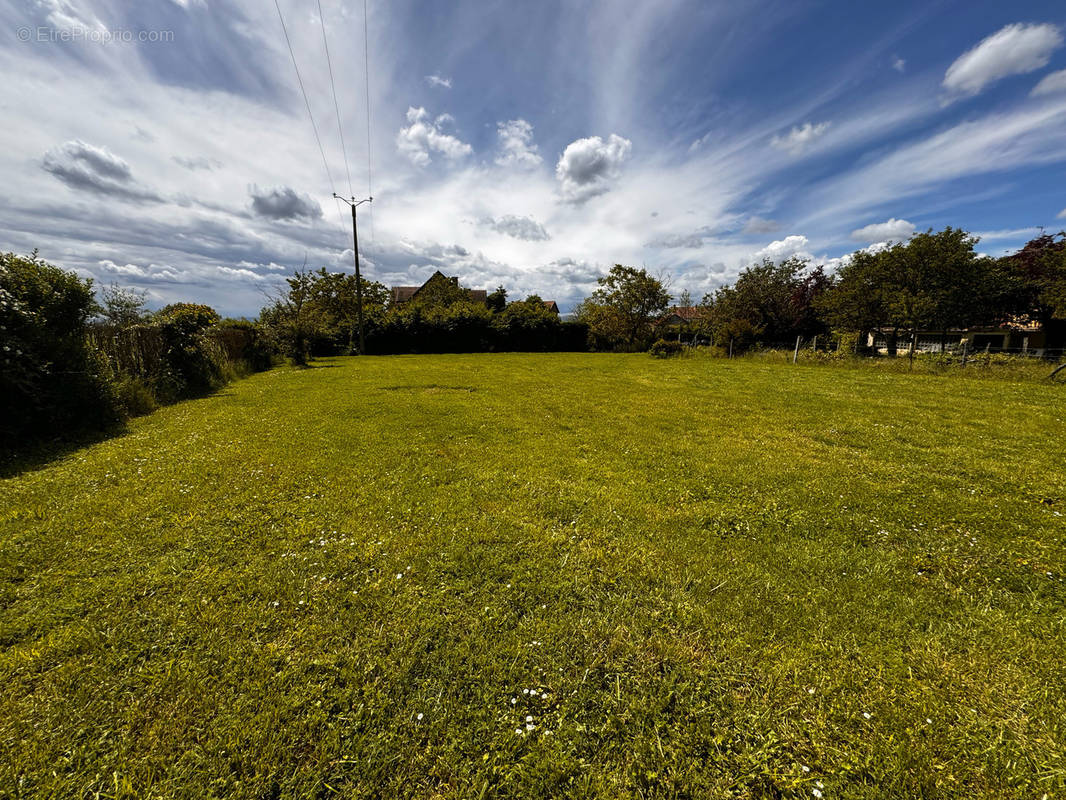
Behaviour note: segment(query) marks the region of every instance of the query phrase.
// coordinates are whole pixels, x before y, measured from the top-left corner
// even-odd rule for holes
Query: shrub
[[[104,377],[107,365],[86,345],[85,322],[96,311],[91,282],[40,260],[35,252],[27,258],[8,253],[0,256],[0,414],[0,442],[5,447],[54,435],[66,430],[106,427],[118,417],[118,407],[114,393]]]
[[[683,352],[683,345],[677,341],[669,341],[661,338],[653,343],[649,351],[650,355],[657,358],[667,358],[679,355]]]

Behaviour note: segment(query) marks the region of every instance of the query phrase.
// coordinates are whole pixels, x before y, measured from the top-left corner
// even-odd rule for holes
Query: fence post
[[[796,364],[798,359],[798,354],[800,346],[801,340],[801,336],[797,336],[796,341],[793,360],[793,364]]]
[[[731,336],[729,343],[729,351],[728,358],[732,360],[733,354],[733,339]]]
[[[1029,336],[1023,337],[1022,352],[1023,357],[1027,357],[1028,353]]]
[[[965,367],[967,363],[968,351],[969,340],[963,338],[962,343],[962,366]]]
[[[815,335],[812,345],[812,351],[816,352],[817,350],[817,343],[818,337],[819,336]]]

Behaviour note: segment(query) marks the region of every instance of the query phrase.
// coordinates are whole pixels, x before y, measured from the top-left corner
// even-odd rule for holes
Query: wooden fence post
[[[793,360],[793,364],[796,364],[798,359],[798,354],[800,346],[801,340],[801,336],[797,336],[796,341]]]

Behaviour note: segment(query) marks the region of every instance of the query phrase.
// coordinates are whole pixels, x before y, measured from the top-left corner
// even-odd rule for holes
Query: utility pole
[[[334,193],[334,198],[341,200],[351,206],[353,229],[353,245],[356,285],[357,307],[359,334],[359,355],[365,355],[364,324],[361,281],[357,231],[357,207],[363,203],[372,202],[372,197],[357,201],[353,197],[348,199]]]

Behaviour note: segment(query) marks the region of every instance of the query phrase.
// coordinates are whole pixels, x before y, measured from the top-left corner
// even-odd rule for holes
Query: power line
[[[368,196],[373,197],[371,146],[371,116],[369,70],[368,18],[367,0],[364,0],[364,51],[366,98],[367,140],[367,162]],[[370,225],[371,241],[374,237],[373,210],[370,212]]]
[[[274,0],[281,24],[284,36],[292,61],[300,89],[304,99],[314,133],[315,138],[331,188],[331,192],[335,195],[335,186],[316,123],[315,123],[308,97],[298,66],[280,6],[279,0]],[[338,202],[336,204],[343,225],[343,213]]]
[[[354,196],[354,191],[352,187],[351,178],[345,143],[341,118],[334,79],[325,26],[321,0],[318,0],[318,4],[319,16],[328,68],[331,87],[340,137],[350,196]]]

